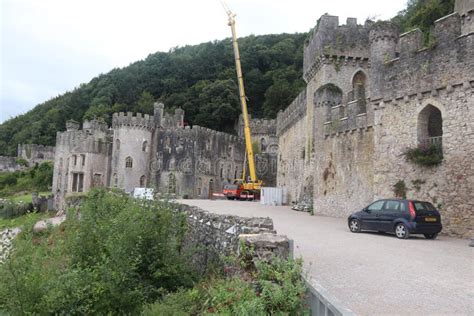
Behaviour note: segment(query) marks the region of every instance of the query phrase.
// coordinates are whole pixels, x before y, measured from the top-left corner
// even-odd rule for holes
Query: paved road
[[[474,315],[474,248],[467,246],[469,241],[441,236],[434,240],[426,240],[421,237],[413,237],[408,240],[399,240],[390,234],[367,233],[354,234],[349,232],[345,219],[319,216],[311,216],[307,213],[292,211],[289,207],[283,206],[278,207],[264,206],[256,202],[193,200],[182,200],[178,202],[200,207],[213,213],[269,217],[273,219],[275,228],[279,234],[284,234],[295,241],[295,256],[302,256],[310,277],[326,289],[347,307],[359,315]]]

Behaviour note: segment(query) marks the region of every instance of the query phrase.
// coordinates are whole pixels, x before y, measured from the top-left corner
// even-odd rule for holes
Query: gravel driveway
[[[415,236],[407,240],[400,240],[389,234],[369,233],[354,234],[349,232],[345,218],[337,218],[318,216],[311,216],[307,213],[293,211],[287,206],[274,207],[261,205],[257,202],[249,202],[218,200],[180,200],[181,203],[197,206],[214,213],[250,216],[272,217],[277,233],[286,235],[295,241],[295,255],[303,257],[309,276],[327,290],[344,305],[359,315],[474,315],[474,248],[468,246],[470,241],[442,236],[435,240],[428,240]]]

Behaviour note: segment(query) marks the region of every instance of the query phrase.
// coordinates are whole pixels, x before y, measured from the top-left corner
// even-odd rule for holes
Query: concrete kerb
[[[339,300],[329,293],[326,289],[313,279],[309,277],[303,272],[302,277],[306,283],[308,295],[307,298],[307,302],[309,306],[311,311],[311,315],[318,316],[333,316],[340,315],[349,316],[356,315],[351,310],[343,305]],[[289,250],[290,258],[294,258],[294,242],[291,238],[289,241]]]

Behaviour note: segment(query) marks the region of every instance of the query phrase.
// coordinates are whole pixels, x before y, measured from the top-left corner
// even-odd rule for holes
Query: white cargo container
[[[282,188],[276,187],[263,187],[261,190],[261,194],[260,198],[261,204],[266,205],[280,206],[286,203],[285,194],[286,196],[285,191],[287,191]]]

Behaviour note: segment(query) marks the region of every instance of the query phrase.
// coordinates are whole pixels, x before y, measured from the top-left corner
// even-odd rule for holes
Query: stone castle
[[[58,133],[57,137],[53,184],[57,209],[63,208],[66,196],[79,192],[87,192],[92,186],[100,186],[118,188],[130,192],[137,187],[153,187],[160,193],[185,198],[211,198],[213,193],[221,192],[223,186],[242,176],[245,152],[243,139],[238,136],[212,130],[198,126],[184,126],[184,110],[176,109],[173,115],[166,113],[163,104],[155,103],[153,115],[126,113],[114,113],[111,128],[99,120],[85,121],[80,130],[80,124],[74,121],[67,121],[67,131]],[[260,152],[256,156],[259,177],[263,178],[269,185],[275,186],[278,145],[275,133],[275,124],[260,126],[260,134],[255,134],[254,139],[259,141]]]
[[[379,198],[389,198],[402,193],[409,198],[431,201],[442,213],[445,233],[471,238],[474,218],[474,106],[473,98],[474,72],[474,6],[471,0],[457,0],[454,13],[435,22],[429,47],[423,47],[423,36],[420,30],[414,30],[400,35],[397,28],[389,22],[370,22],[359,26],[356,19],[348,18],[345,25],[339,25],[338,16],[322,15],[304,49],[303,76],[307,86],[287,108],[279,113],[276,120],[251,120],[254,145],[259,153],[256,158],[257,172],[269,186],[285,187],[288,201],[312,203],[315,213],[333,216],[345,216]],[[86,191],[93,186],[118,187],[128,192],[137,187],[153,186],[160,192],[187,198],[208,198],[212,193],[221,191],[224,184],[240,177],[245,155],[241,121],[236,123],[237,137],[197,126],[183,126],[184,111],[177,109],[174,114],[166,114],[162,104],[156,104],[153,116],[128,113],[114,114],[111,128],[98,121],[85,121],[81,130],[76,122],[67,122],[67,131],[57,134],[53,188],[58,206],[64,205],[64,199],[70,193]],[[443,151],[443,161],[439,165],[428,167],[415,164],[406,160],[403,153],[408,149],[434,144]]]

